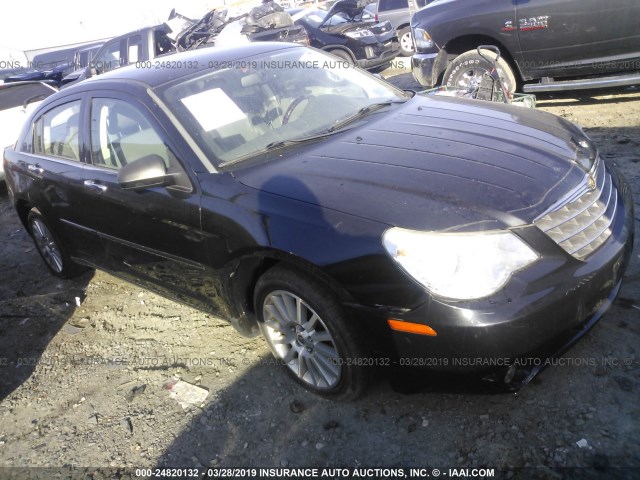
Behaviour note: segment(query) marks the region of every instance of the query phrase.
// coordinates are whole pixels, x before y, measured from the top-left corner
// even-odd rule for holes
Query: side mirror
[[[141,158],[124,166],[119,170],[117,180],[121,187],[125,189],[142,189],[159,186],[169,186],[174,184],[174,179],[172,175],[168,175],[166,169],[164,161],[158,154],[152,154]]]

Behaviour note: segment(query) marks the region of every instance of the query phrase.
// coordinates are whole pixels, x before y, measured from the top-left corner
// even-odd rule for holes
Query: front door
[[[195,306],[201,307],[200,303],[210,306],[213,300],[207,290],[206,269],[207,255],[205,238],[200,228],[199,193],[176,154],[164,131],[149,110],[135,98],[118,93],[119,97],[91,97],[89,117],[89,145],[91,164],[86,167],[83,179],[86,196],[84,225],[96,231],[103,241],[105,254],[104,268],[118,275],[173,296],[186,303],[198,300]],[[152,155],[163,158],[168,173],[175,173],[176,185],[165,187],[160,186],[141,189],[124,189],[118,182],[118,172],[123,166]]]

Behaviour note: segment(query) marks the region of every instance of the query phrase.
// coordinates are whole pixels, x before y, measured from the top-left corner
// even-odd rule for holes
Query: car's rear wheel
[[[64,246],[37,208],[33,208],[29,213],[27,218],[30,234],[39,253],[46,265],[53,274],[61,278],[70,278],[78,276],[88,269],[73,262],[68,255]]]
[[[486,59],[475,50],[470,50],[460,55],[453,60],[446,70],[444,75],[442,84],[448,87],[471,91],[477,88],[482,80],[484,74],[489,72],[493,69],[493,65],[487,58],[495,58],[496,54],[488,50],[481,50]],[[499,76],[506,89],[510,93],[514,93],[516,88],[516,80],[512,69],[506,60],[501,56],[496,66]]]
[[[254,300],[261,330],[274,356],[285,365],[287,372],[299,383],[309,390],[320,395],[337,400],[351,400],[362,394],[367,386],[369,373],[363,364],[361,347],[354,341],[354,336],[338,300],[328,289],[308,275],[286,267],[276,266],[265,273],[257,282]]]
[[[401,50],[400,54],[406,57],[414,55],[414,47],[413,40],[411,32],[410,27],[404,27],[398,31],[398,37],[400,45]]]

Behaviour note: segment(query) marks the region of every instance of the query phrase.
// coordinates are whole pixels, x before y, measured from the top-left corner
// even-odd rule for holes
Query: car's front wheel
[[[448,67],[444,75],[442,84],[448,87],[464,90],[471,91],[477,90],[483,80],[483,76],[492,70],[493,66],[492,62],[487,59],[494,59],[496,55],[493,51],[481,49],[482,56],[477,50],[471,50],[464,53],[455,58]],[[507,61],[501,56],[495,65],[500,78],[507,91],[512,94],[516,89],[516,80],[512,69]]]
[[[72,261],[68,255],[63,244],[60,241],[38,209],[34,208],[28,214],[27,222],[29,227],[29,232],[40,255],[51,272],[55,275],[61,278],[73,278],[85,272],[87,268],[79,265]]]
[[[265,273],[257,282],[254,300],[261,330],[274,356],[283,363],[288,373],[299,383],[309,390],[320,395],[337,400],[351,400],[361,395],[367,387],[369,373],[363,360],[361,347],[355,341],[353,332],[335,295],[320,283],[308,275],[286,267],[276,266]]]
[[[354,62],[350,54],[344,50],[340,49],[334,49],[329,51],[331,54],[341,59],[350,64],[353,64]]]

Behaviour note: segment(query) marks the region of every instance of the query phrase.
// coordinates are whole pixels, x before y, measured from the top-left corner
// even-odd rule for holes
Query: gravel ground
[[[14,467],[66,467],[74,475],[93,475],[86,467],[134,468],[173,467],[402,467],[439,468],[445,476],[456,476],[452,468],[491,468],[506,478],[640,478],[640,324],[640,250],[636,247],[620,296],[608,315],[574,348],[519,393],[504,393],[482,387],[409,374],[400,379],[381,374],[364,399],[346,404],[323,400],[300,389],[272,361],[264,340],[241,338],[226,322],[165,299],[99,271],[72,281],[60,281],[49,275],[3,192],[0,196],[0,432],[0,477],[50,477],[55,471]],[[640,212],[640,93],[634,89],[609,94],[539,97],[538,107],[581,124],[600,147],[601,155],[624,171],[635,192],[636,212]],[[203,389],[208,396],[199,405],[183,408],[171,389],[177,378]],[[414,85],[405,68],[383,71],[383,76],[406,88]]]

